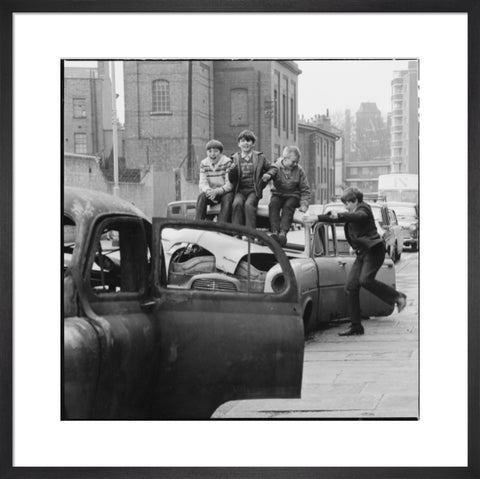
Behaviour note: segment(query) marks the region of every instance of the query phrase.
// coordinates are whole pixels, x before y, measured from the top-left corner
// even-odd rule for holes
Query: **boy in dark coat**
[[[318,221],[345,223],[345,234],[347,240],[356,253],[356,258],[348,277],[346,287],[350,312],[351,325],[348,330],[339,334],[343,336],[365,334],[361,323],[359,291],[362,286],[388,304],[397,305],[398,312],[402,311],[406,305],[406,295],[398,291],[386,284],[375,279],[377,273],[384,261],[386,249],[384,241],[378,233],[370,206],[363,202],[363,194],[357,188],[347,188],[342,197],[342,201],[346,206],[348,213],[330,212],[326,215],[318,215]]]
[[[277,168],[269,163],[262,153],[253,149],[256,139],[254,133],[248,130],[243,130],[238,137],[238,144],[240,151],[232,155],[233,164],[229,172],[229,182],[235,186],[233,190],[235,194],[232,207],[232,224],[244,225],[256,229],[256,213],[259,200],[262,198],[263,190],[268,182],[272,177]]]

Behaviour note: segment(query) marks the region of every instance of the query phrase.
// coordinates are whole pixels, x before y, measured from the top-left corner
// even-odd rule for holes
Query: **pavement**
[[[418,418],[419,406],[418,375],[419,371],[418,352],[419,337],[418,330],[418,253],[405,251],[396,266],[397,289],[407,294],[407,307],[399,314],[395,312],[389,317],[371,318],[362,322],[366,333],[362,336],[341,337],[337,334],[348,327],[348,323],[339,324],[318,332],[306,339],[301,399],[279,399],[236,401],[228,402],[217,409],[212,418],[242,418],[257,419],[288,418],[292,419],[327,418]]]

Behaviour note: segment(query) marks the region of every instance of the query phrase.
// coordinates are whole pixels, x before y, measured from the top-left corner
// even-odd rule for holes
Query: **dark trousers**
[[[220,202],[221,208],[218,218],[218,222],[230,222],[232,209],[233,192],[228,192],[219,197],[220,196],[216,196],[214,201],[208,199],[205,193],[201,193],[197,198],[196,211],[196,220],[204,220],[206,217],[207,205],[214,205]]]
[[[232,212],[232,224],[243,225],[256,229],[256,213],[259,199],[254,191],[241,191],[236,193],[233,201]]]
[[[352,324],[361,324],[359,291],[363,287],[388,304],[393,305],[399,296],[398,292],[393,288],[382,282],[375,279],[376,274],[384,262],[385,256],[385,244],[382,242],[359,254],[356,258],[348,277],[346,287],[350,316]]]
[[[282,231],[286,233],[289,231],[292,223],[295,210],[299,205],[300,203],[299,199],[295,197],[285,197],[277,195],[272,195],[269,205],[269,214],[271,229],[272,232],[277,232]]]

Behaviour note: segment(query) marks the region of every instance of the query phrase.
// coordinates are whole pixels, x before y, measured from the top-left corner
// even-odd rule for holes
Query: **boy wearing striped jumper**
[[[220,141],[212,139],[206,145],[207,157],[201,161],[200,166],[199,184],[200,194],[197,199],[196,212],[196,220],[204,220],[206,216],[207,205],[221,204],[221,210],[218,216],[218,222],[230,222],[231,218],[232,203],[233,197],[232,186],[228,179],[227,172],[231,165],[232,160],[223,154],[223,145]]]

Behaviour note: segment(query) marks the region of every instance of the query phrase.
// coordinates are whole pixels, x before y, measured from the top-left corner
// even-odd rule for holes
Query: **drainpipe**
[[[139,62],[137,61],[135,62],[136,68],[136,80],[137,100],[137,135],[139,140],[141,138],[140,117],[140,100],[139,83],[140,85],[139,76]]]
[[[191,176],[192,164],[191,165],[192,158],[192,76],[193,78],[192,69],[192,60],[189,60],[188,65],[188,94],[187,117],[187,175],[188,179],[191,179],[190,174]]]
[[[261,104],[261,72],[259,71],[258,70],[257,75],[258,100],[257,98],[258,103],[257,108],[258,106],[258,126],[257,130],[258,146],[259,151],[261,147],[261,115],[262,111]],[[266,154],[269,155],[269,153]]]

